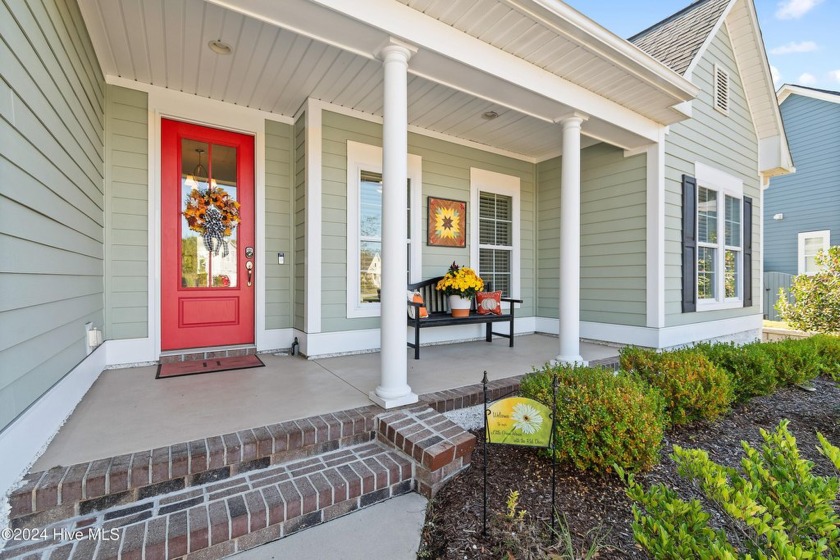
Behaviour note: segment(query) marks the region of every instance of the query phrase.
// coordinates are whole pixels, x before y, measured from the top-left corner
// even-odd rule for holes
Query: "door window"
[[[237,196],[237,151],[235,147],[207,143],[185,138],[181,140],[181,288],[230,288],[238,286],[238,243],[239,203]]]

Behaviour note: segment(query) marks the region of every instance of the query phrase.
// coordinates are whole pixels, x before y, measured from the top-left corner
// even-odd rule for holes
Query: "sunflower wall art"
[[[436,198],[429,196],[428,201],[428,246],[466,247],[466,237],[465,233],[466,223],[466,202]]]

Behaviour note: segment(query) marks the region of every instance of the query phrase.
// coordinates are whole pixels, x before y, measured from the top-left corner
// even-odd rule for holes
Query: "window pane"
[[[512,252],[508,250],[490,249],[479,249],[479,274],[483,281],[491,286],[493,290],[501,290],[506,298],[510,295],[511,269],[511,256]]]
[[[479,243],[485,245],[496,245],[496,242],[494,222],[490,220],[480,219],[479,224]]]
[[[733,298],[738,297],[739,293],[738,287],[739,285],[740,270],[739,261],[740,252],[728,250],[725,253],[725,276],[724,281],[726,298]]]
[[[512,246],[512,226],[511,222],[504,222],[500,221],[496,223],[496,245],[508,246]]]
[[[823,247],[823,237],[811,237],[809,238],[805,238],[804,243],[804,250],[806,256],[815,256]]]
[[[740,200],[726,195],[725,200],[725,245],[741,247],[741,207]]]
[[[717,243],[717,193],[709,189],[703,187],[699,187],[698,192],[698,241],[706,243]]]
[[[382,224],[381,220],[382,212],[382,183],[381,174],[363,172],[360,181],[360,237],[376,240],[380,240],[381,236]]]
[[[698,299],[714,299],[716,296],[716,280],[715,269],[716,249],[705,247],[698,247]]]
[[[804,272],[807,273],[814,273],[819,271],[819,267],[817,265],[815,256],[805,256],[805,260],[804,265],[805,265]]]
[[[360,246],[360,301],[364,303],[380,301],[379,294],[379,290],[381,287],[381,242],[361,241]]]
[[[206,143],[184,138],[181,142],[181,191],[182,195],[181,252],[181,286],[185,288],[225,288],[237,286],[238,260],[237,244],[238,230],[235,218],[238,214],[237,195],[237,150],[233,147]],[[218,235],[205,236],[206,228],[212,223],[219,227]]]

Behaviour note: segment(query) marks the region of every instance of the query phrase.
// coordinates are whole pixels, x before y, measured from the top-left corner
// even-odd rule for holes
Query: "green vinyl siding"
[[[266,120],[265,161],[265,175],[266,193],[265,197],[266,305],[266,329],[292,328],[293,284],[294,266],[292,238],[294,214],[292,181],[294,130],[291,125]],[[286,256],[285,265],[278,264],[277,252],[284,252]]]
[[[4,60],[0,68],[0,137],[4,138],[0,146],[0,210],[5,218],[0,223],[0,346],[0,431],[86,357],[84,324],[89,321],[101,327],[104,322],[103,258],[104,220],[103,172],[104,144],[104,81],[76,2],[56,0],[11,2],[0,5],[0,59]]]
[[[106,89],[105,129],[106,173],[105,320],[105,337],[111,339],[146,338],[148,333],[148,97],[144,92],[108,85]]]
[[[305,244],[306,189],[305,113],[302,113],[294,125],[294,206],[294,252],[292,256],[294,265],[294,313],[293,324],[294,328],[303,331],[305,327],[305,268],[306,264],[305,255],[306,242]]]
[[[693,118],[670,127],[665,146],[665,300],[666,326],[682,325],[756,314],[759,313],[761,280],[759,227],[761,216],[758,170],[758,143],[747,102],[725,25],[719,31],[693,73],[692,82],[701,89],[698,97],[692,104]],[[753,307],[688,313],[682,313],[682,187],[681,180],[683,174],[695,176],[695,162],[700,162],[743,180],[744,196],[753,198]],[[729,112],[726,116],[713,107],[713,76],[715,64],[727,71],[730,77]]]
[[[599,144],[582,150],[581,158],[581,320],[644,327],[646,319],[646,158],[643,154],[625,159],[623,150],[604,144]],[[559,306],[561,157],[538,164],[539,190],[538,231],[538,316],[558,318]]]
[[[535,277],[535,246],[534,227],[535,221],[534,164],[421,135],[409,133],[408,152],[422,157],[422,207],[419,214],[422,222],[422,279],[444,274],[453,260],[461,264],[469,264],[470,167],[520,177],[521,237],[521,294],[525,302],[516,316],[530,316],[534,315]],[[322,268],[322,329],[326,332],[378,328],[379,318],[347,318],[346,292],[347,288],[347,221],[346,171],[347,165],[346,144],[348,140],[381,147],[382,125],[326,111],[323,115]],[[430,247],[426,245],[428,196],[467,201],[467,248]]]

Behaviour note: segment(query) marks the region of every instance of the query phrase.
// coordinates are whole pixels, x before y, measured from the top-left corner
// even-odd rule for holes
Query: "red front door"
[[[161,268],[161,348],[167,350],[254,343],[255,240],[254,231],[254,140],[250,136],[164,119],[161,124],[161,225],[162,229]]]

